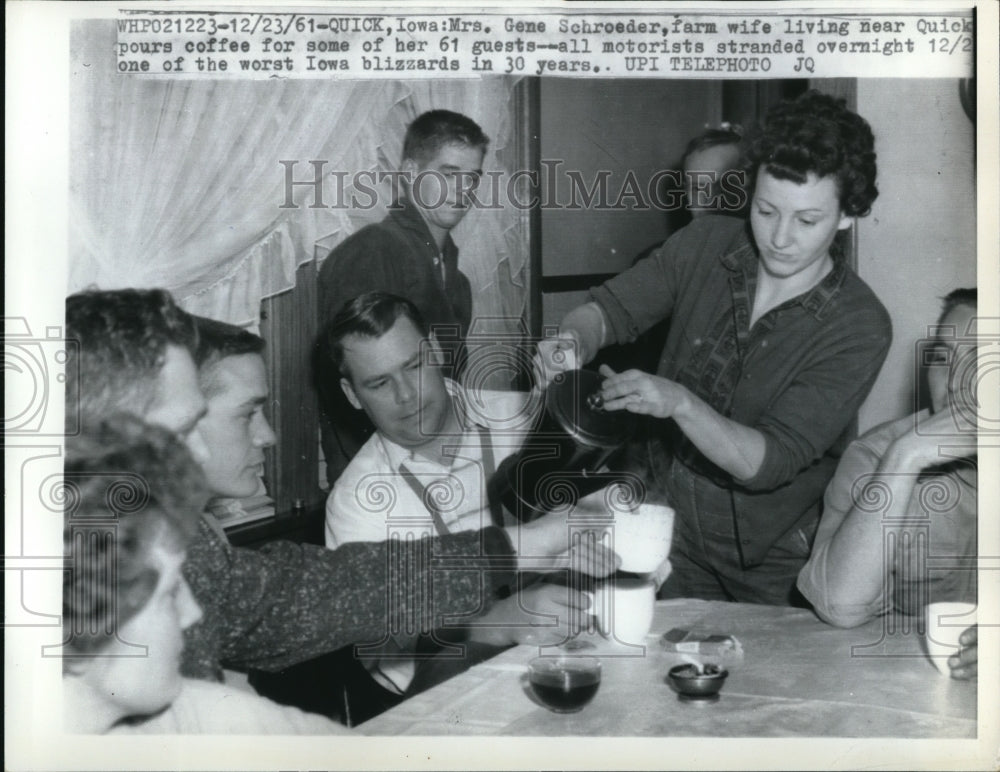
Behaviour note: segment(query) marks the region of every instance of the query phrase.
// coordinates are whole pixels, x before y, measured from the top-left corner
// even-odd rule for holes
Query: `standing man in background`
[[[459,349],[473,317],[470,280],[458,270],[458,250],[449,233],[468,212],[469,198],[479,180],[489,139],[475,122],[463,115],[445,110],[432,110],[417,117],[408,127],[404,138],[400,199],[392,203],[388,217],[353,234],[331,252],[319,272],[319,295],[321,323],[333,317],[346,301],[366,292],[378,290],[402,296],[415,305],[450,355],[453,366],[458,364]],[[329,372],[323,357],[316,357],[316,371],[322,409],[321,424],[328,479],[331,486],[372,431],[371,423],[348,405],[340,392],[338,374]]]

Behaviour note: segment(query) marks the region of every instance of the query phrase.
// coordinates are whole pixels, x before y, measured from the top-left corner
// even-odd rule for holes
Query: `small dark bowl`
[[[682,664],[671,668],[668,674],[669,681],[680,694],[695,698],[707,698],[715,696],[721,689],[728,675],[728,671],[716,665],[709,664],[703,666],[703,672],[699,674],[697,666],[690,664]]]

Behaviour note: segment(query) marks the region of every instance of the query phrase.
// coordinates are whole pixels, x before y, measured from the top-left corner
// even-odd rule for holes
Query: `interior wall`
[[[706,123],[717,124],[722,118],[722,87],[720,81],[563,79],[543,78],[541,85],[540,155],[543,160],[558,162],[557,200],[565,205],[571,198],[567,171],[579,172],[589,190],[600,171],[608,171],[608,198],[613,202],[625,186],[625,174],[631,170],[645,194],[647,183],[658,171],[674,167],[691,137],[701,133]],[[541,247],[543,277],[617,273],[630,266],[640,251],[667,238],[667,217],[663,209],[634,207],[634,199],[624,199],[626,209],[549,207],[542,210]],[[559,323],[549,314],[566,304],[558,298],[543,298],[544,323]]]
[[[927,335],[928,325],[935,324],[940,308],[940,298],[952,289],[976,285],[975,127],[961,107],[958,80],[860,79],[857,85],[857,111],[869,121],[876,137],[879,196],[870,215],[857,221],[858,272],[885,304],[893,320],[893,346],[871,394],[859,413],[860,430],[913,411],[916,387],[914,345]]]

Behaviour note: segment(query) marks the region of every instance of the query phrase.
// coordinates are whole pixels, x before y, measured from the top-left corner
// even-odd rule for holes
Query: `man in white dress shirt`
[[[506,514],[487,500],[486,483],[501,461],[518,449],[540,413],[539,393],[470,391],[445,378],[438,363],[440,352],[416,308],[407,300],[387,293],[371,292],[352,300],[326,327],[322,340],[341,375],[340,385],[352,406],[367,413],[377,430],[353,459],[332,490],[326,508],[326,546],[334,548],[351,541],[409,540],[501,525]],[[573,626],[585,617],[588,601],[581,591],[561,584],[535,582],[515,588],[486,614],[473,622],[450,624],[419,643],[419,648],[442,656],[441,647],[465,666],[504,647],[520,643],[557,644],[569,639]],[[415,657],[417,638],[388,630],[384,639],[359,654],[375,681],[391,693],[407,696],[431,684],[422,681]]]

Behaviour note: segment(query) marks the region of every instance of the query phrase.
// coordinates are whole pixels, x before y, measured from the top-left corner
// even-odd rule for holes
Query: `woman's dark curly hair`
[[[149,425],[130,415],[119,413],[75,436],[67,438],[62,499],[64,506],[64,548],[72,567],[63,575],[63,624],[69,656],[92,655],[113,641],[118,629],[146,606],[158,583],[159,573],[149,558],[152,547],[160,546],[173,551],[182,551],[197,529],[198,520],[209,496],[203,473],[183,443],[167,429]]]
[[[867,216],[878,194],[875,182],[877,171],[874,137],[867,121],[847,108],[844,100],[811,90],[794,100],[779,104],[769,112],[762,130],[750,148],[751,164],[756,174],[764,166],[773,177],[804,184],[810,171],[818,177],[834,176],[837,184],[842,212],[851,217]]]

